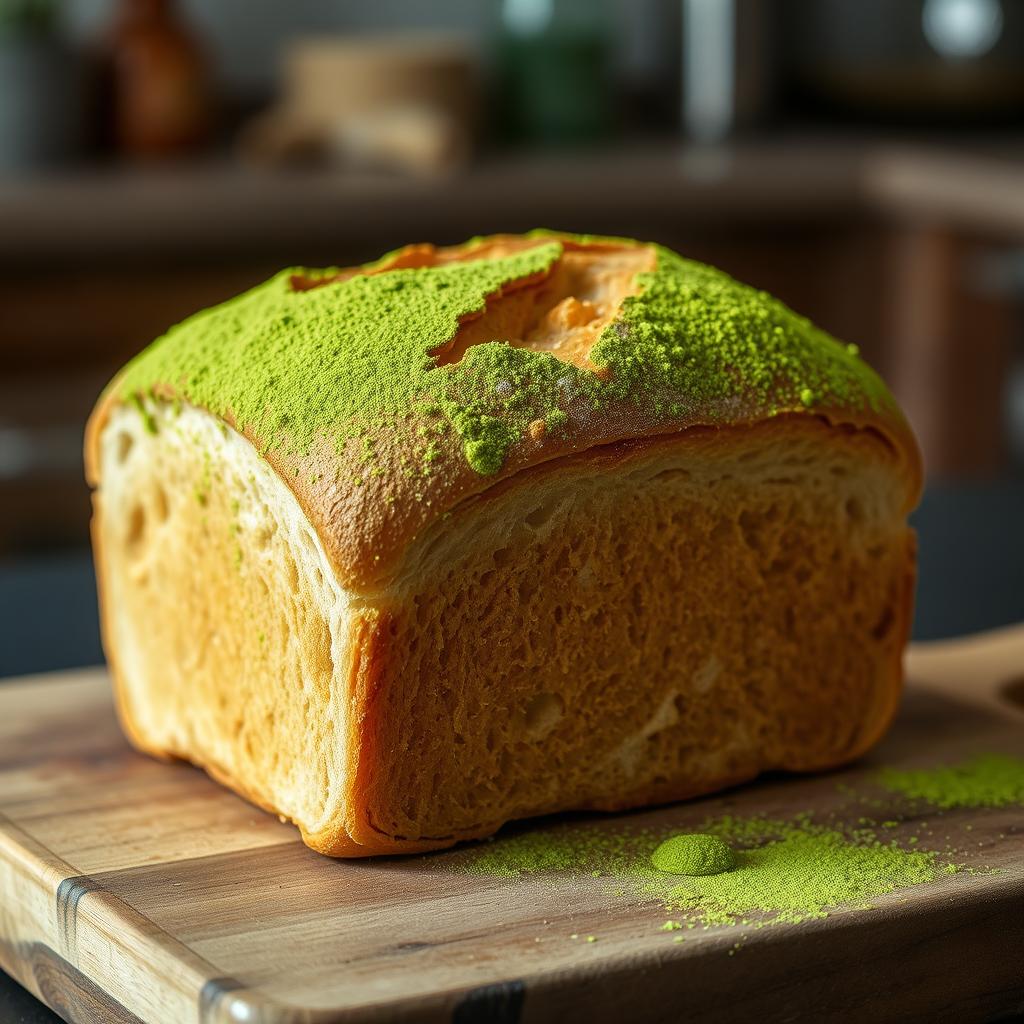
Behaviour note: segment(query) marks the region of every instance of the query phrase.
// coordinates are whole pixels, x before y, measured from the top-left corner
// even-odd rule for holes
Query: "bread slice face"
[[[349,701],[345,685],[351,664],[351,597],[338,583],[318,537],[291,492],[247,440],[203,410],[149,402],[145,418],[128,406],[115,408],[98,442],[103,485],[94,493],[93,537],[100,588],[105,647],[114,673],[120,716],[133,743],[150,754],[191,760],[256,803],[314,831],[328,828],[344,805]]]
[[[356,589],[343,586],[314,527],[291,491],[247,439],[199,408],[152,402],[143,416],[127,406],[112,411],[99,437],[95,532],[106,640],[128,735],[145,751],[192,761],[253,801],[297,823],[310,846],[335,857],[427,850],[490,834],[508,820],[566,809],[617,809],[705,793],[773,769],[818,770],[855,758],[881,735],[895,710],[911,610],[914,561],[903,456],[878,432],[830,425],[814,417],[781,417],[749,428],[707,428],[603,446],[521,471],[461,503],[407,546],[397,569],[384,586]]]

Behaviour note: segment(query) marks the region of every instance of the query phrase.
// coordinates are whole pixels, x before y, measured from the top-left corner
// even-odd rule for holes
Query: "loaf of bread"
[[[921,461],[912,433],[884,384],[857,354],[768,296],[652,243],[540,233],[476,239],[456,248],[413,245],[358,269],[291,270],[174,328],[127,365],[106,390],[89,423],[86,446],[105,643],[125,731],[141,751],[192,762],[248,799],[296,824],[310,847],[335,857],[423,851],[490,834],[508,820],[568,809],[618,809],[704,794],[772,770],[815,771],[854,759],[881,737],[897,706],[915,573],[914,538],[905,521],[921,490]]]

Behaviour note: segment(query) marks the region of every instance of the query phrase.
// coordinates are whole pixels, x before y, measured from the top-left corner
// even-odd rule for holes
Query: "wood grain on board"
[[[105,672],[90,669],[0,686],[0,965],[71,1022],[215,1022],[438,1021],[735,1021],[905,1020],[992,1021],[1024,1010],[1024,815],[1020,807],[946,811],[940,823],[966,864],[1000,870],[957,874],[874,900],[874,910],[839,909],[824,920],[760,929],[741,926],[691,931],[682,945],[660,930],[664,909],[562,876],[502,878],[457,872],[466,850],[414,857],[341,862],[321,857],[303,847],[294,830],[250,806],[188,766],[161,764],[130,751],[115,721]],[[908,693],[894,730],[876,751],[848,770],[812,777],[775,777],[708,799],[627,815],[585,818],[599,827],[696,827],[709,815],[859,814],[849,789],[871,793],[874,817],[907,819],[897,838],[939,818],[872,787],[879,766],[928,766],[984,752],[1024,753],[1024,627],[911,650]],[[572,934],[597,936],[593,944],[571,939]]]

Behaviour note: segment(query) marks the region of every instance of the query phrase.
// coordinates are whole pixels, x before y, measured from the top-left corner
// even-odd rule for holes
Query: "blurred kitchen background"
[[[264,279],[282,266],[360,263],[409,240],[454,243],[474,234],[541,226],[652,238],[773,292],[861,351],[885,375],[908,411],[926,452],[930,485],[915,519],[922,547],[916,636],[938,637],[1024,619],[1024,0],[232,0],[0,0],[0,676],[101,660],[88,538],[89,501],[81,470],[82,425],[97,394],[118,366],[173,322]]]

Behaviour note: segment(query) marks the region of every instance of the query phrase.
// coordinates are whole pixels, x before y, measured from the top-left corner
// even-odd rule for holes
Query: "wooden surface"
[[[1024,1008],[1024,818],[1020,807],[946,812],[940,822],[965,863],[1002,870],[959,874],[875,900],[873,911],[839,909],[824,920],[760,929],[741,926],[692,931],[681,945],[659,929],[663,908],[615,896],[604,887],[555,877],[493,878],[453,871],[466,852],[363,862],[334,862],[304,849],[293,830],[244,803],[187,766],[160,764],[130,752],[115,725],[104,673],[91,670],[0,685],[0,965],[70,1021],[260,1021],[617,1021],[850,1020],[991,1021]],[[710,799],[599,821],[604,824],[695,826],[710,813],[738,814],[865,813],[848,795],[851,785],[883,799],[873,817],[907,819],[893,834],[908,836],[920,826],[909,806],[870,787],[879,765],[926,766],[986,751],[1024,754],[1024,627],[955,643],[922,646],[910,654],[911,685],[897,724],[880,748],[851,770],[810,778],[775,778]],[[572,939],[572,933],[599,937],[593,944]]]
[[[253,252],[296,253],[302,261],[325,246],[348,247],[354,239],[372,239],[366,259],[415,238],[454,243],[474,234],[550,225],[569,230],[591,230],[676,218],[701,221],[744,220],[772,224],[819,220],[858,203],[862,174],[861,149],[844,143],[728,147],[711,153],[666,145],[631,145],[597,153],[507,154],[487,159],[451,175],[421,177],[322,170],[259,170],[225,162],[155,170],[100,170],[72,175],[0,181],[0,264],[16,269],[103,262],[164,262],[174,254],[194,262]]]
[[[609,149],[575,154],[507,153],[492,155],[453,175],[409,176],[316,170],[257,170],[226,161],[145,170],[116,168],[0,180],[0,263],[17,272],[29,266],[49,270],[115,260],[120,267],[184,256],[194,263],[256,251],[307,253],[361,237],[374,240],[368,256],[417,238],[456,242],[473,234],[546,225],[571,230],[629,231],[629,225],[669,222],[784,224],[845,216],[924,221],[1017,242],[1024,236],[1024,191],[1021,187],[1022,151],[1013,141],[966,147],[954,140],[899,144],[853,136],[809,135],[736,143],[711,148],[627,140]]]

